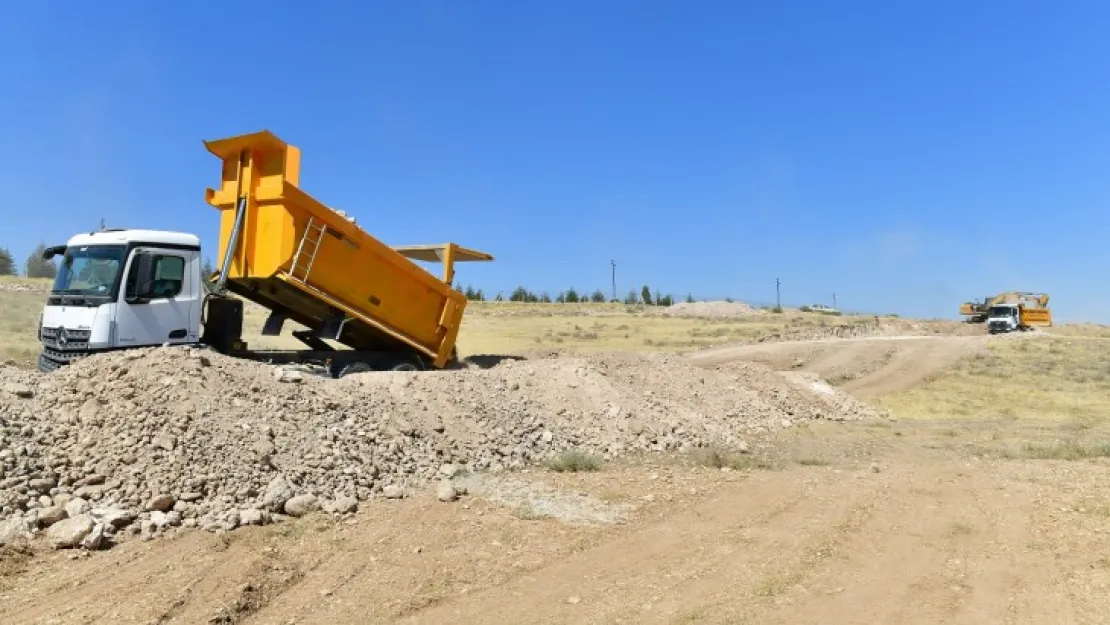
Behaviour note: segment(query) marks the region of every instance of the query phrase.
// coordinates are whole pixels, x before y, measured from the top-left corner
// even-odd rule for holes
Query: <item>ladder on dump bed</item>
[[[316,222],[311,216],[300,241],[289,273],[293,279],[307,285],[309,275],[327,229],[326,224]]]

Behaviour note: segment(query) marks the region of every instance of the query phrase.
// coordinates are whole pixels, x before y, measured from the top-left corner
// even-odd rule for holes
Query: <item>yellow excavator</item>
[[[960,315],[964,316],[967,323],[982,323],[986,321],[991,303],[996,296],[983,297],[983,300],[974,300],[963,303],[960,308]]]

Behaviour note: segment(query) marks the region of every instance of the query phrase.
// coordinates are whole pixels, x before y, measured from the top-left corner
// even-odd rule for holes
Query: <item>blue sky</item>
[[[1050,292],[1057,319],[1110,322],[1110,293],[1095,288],[1110,271],[1110,69],[1110,4],[1094,2],[711,2],[517,2],[503,1],[382,3],[181,3],[13,3],[0,26],[0,51],[7,60],[0,89],[5,148],[0,153],[0,185],[5,227],[0,239],[21,260],[38,241],[53,243],[99,224],[194,231],[213,250],[218,225],[202,194],[218,180],[219,166],[200,141],[267,128],[302,149],[302,187],[322,201],[351,213],[370,233],[391,244],[454,241],[494,253],[495,263],[460,266],[460,279],[493,292],[523,284],[539,291],[610,289],[610,259],[615,259],[620,293],[645,283],[675,295],[773,301],[777,276],[787,304],[837,302],[846,309],[953,318],[962,300],[1008,289]]]

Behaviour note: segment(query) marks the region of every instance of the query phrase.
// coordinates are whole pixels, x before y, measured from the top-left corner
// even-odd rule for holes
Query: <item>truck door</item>
[[[200,296],[199,289],[190,267],[199,257],[195,252],[169,249],[147,248],[135,251],[130,260],[127,276],[117,309],[116,328],[117,343],[122,347],[161,345],[165,343],[189,343],[198,341]]]

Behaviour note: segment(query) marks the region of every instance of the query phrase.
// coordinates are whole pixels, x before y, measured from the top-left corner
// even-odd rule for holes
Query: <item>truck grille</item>
[[[79,352],[87,351],[89,339],[91,334],[91,330],[80,330],[42,327],[41,340],[44,348],[64,352],[72,351]]]
[[[41,331],[41,340],[42,348],[40,356],[39,368],[43,371],[53,370],[90,354],[89,347],[89,339],[92,331],[43,327]]]

